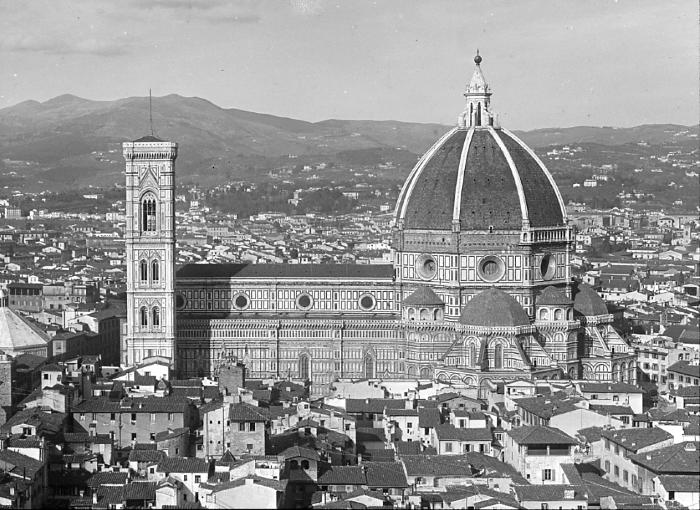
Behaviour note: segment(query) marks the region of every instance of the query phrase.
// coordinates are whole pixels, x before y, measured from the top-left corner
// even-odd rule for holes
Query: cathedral
[[[491,90],[480,68],[482,58],[477,53],[474,73],[465,91],[466,105],[453,128],[446,133],[420,158],[403,185],[395,209],[392,234],[392,265],[312,264],[190,264],[175,268],[175,167],[177,144],[149,136],[122,145],[126,164],[128,319],[125,364],[134,364],[154,355],[168,357],[177,377],[214,376],[221,365],[236,360],[245,363],[248,378],[278,378],[312,382],[312,392],[322,396],[338,378],[397,379],[414,378],[461,384],[481,390],[489,380],[560,378],[635,382],[636,360],[633,349],[616,333],[604,302],[593,289],[572,279],[570,262],[574,237],[559,190],[542,161],[517,136],[495,123],[491,105]]]

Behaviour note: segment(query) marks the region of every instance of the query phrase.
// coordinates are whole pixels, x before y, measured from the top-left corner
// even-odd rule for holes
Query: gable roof
[[[159,463],[157,469],[158,472],[171,473],[208,473],[210,465],[205,459],[190,457],[164,457]]]
[[[696,474],[700,472],[700,442],[683,442],[644,453],[629,455],[633,463],[640,465],[657,474]]]
[[[566,445],[574,445],[578,442],[573,438],[559,429],[547,426],[524,426],[512,429],[506,432],[516,442],[521,445],[543,445],[547,444]]]

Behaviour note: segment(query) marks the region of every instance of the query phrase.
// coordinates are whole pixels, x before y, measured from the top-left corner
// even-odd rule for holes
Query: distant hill
[[[279,162],[279,158],[329,155],[338,160],[357,164],[379,162],[390,159],[401,164],[410,164],[450,126],[393,121],[329,120],[315,123],[234,109],[224,109],[202,98],[169,95],[153,99],[153,121],[157,136],[180,143],[179,166],[183,174],[211,181],[236,175],[243,170],[265,166],[264,162]],[[0,153],[5,162],[0,164],[38,182],[70,186],[76,183],[97,185],[121,182],[121,142],[139,137],[150,132],[147,97],[133,97],[110,101],[93,101],[70,95],[62,95],[44,102],[27,101],[0,110]],[[697,133],[698,126],[647,125],[632,128],[584,127],[542,129],[517,133],[532,147],[589,142],[612,145],[643,141],[654,144]],[[16,162],[32,162],[20,167]]]

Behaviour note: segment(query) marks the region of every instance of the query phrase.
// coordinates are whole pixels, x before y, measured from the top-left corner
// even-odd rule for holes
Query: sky
[[[178,94],[205,98],[222,107],[241,109],[313,121],[335,118],[454,123],[464,104],[462,93],[473,72],[475,49],[481,50],[483,72],[493,91],[492,106],[504,127],[519,129],[589,125],[625,127],[648,123],[697,124],[699,116],[699,3],[693,0],[119,0],[0,0],[0,109],[28,99],[43,101],[67,93],[101,101],[133,96]]]

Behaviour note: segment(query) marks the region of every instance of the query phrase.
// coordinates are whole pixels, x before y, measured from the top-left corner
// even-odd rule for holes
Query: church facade
[[[407,179],[397,201],[392,236],[393,265],[235,264],[189,264],[174,270],[174,181],[177,144],[148,137],[124,144],[127,182],[127,221],[128,327],[125,363],[137,363],[152,355],[168,356],[178,377],[214,375],[220,365],[234,359],[244,362],[250,378],[283,378],[313,382],[313,393],[323,394],[337,378],[431,379],[482,388],[486,381],[519,378],[567,378],[635,382],[636,362],[633,350],[614,330],[605,304],[594,290],[572,279],[570,261],[574,239],[561,196],[552,177],[538,157],[512,133],[496,125],[491,109],[491,92],[480,67],[481,57],[477,54],[475,71],[465,93],[466,105],[456,124],[421,157]]]

